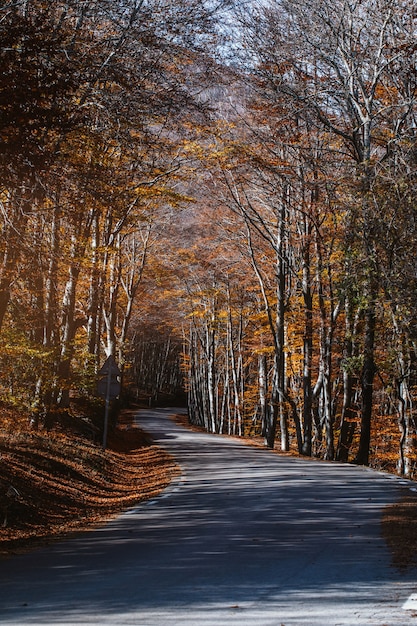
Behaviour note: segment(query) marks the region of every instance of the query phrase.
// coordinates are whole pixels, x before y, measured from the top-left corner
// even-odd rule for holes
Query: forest
[[[252,2],[179,0],[4,0],[0,7],[0,402],[26,416],[33,429],[52,429],[70,413],[73,398],[96,399],[97,374],[107,356],[114,357],[122,373],[122,401],[178,399],[186,395],[190,422],[215,433],[261,438],[269,448],[331,460],[368,465],[414,478],[417,471],[417,15],[413,0],[269,0]]]

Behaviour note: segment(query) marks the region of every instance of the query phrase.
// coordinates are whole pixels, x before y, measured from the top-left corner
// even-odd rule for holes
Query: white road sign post
[[[99,395],[105,398],[105,413],[104,418],[103,441],[102,446],[105,451],[107,444],[108,423],[109,417],[110,400],[115,398],[120,394],[121,388],[121,373],[113,356],[109,356],[97,374],[100,378],[97,385],[97,390]]]

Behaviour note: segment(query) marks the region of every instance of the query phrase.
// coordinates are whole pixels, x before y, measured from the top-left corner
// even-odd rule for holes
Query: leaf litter
[[[24,420],[14,417],[12,429],[0,428],[0,556],[27,550],[74,532],[97,527],[128,508],[157,495],[168,485],[179,470],[173,458],[161,448],[153,444],[148,435],[133,425],[132,418],[134,411],[123,411],[117,426],[109,436],[106,450],[86,438],[60,430],[34,432],[24,425]],[[5,419],[0,424],[4,427]]]

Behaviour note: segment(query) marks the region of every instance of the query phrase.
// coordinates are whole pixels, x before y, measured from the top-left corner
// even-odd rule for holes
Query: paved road
[[[247,447],[236,440],[186,431],[168,418],[169,410],[152,410],[140,412],[137,422],[178,458],[184,474],[159,497],[128,512],[97,531],[87,533],[70,541],[60,542],[27,555],[0,561],[0,624],[75,625],[83,624],[153,626],[366,626],[417,626],[417,604],[411,595],[417,592],[417,571],[402,575],[390,567],[390,556],[379,532],[381,508],[397,499],[402,481],[361,468],[281,457],[262,450]]]

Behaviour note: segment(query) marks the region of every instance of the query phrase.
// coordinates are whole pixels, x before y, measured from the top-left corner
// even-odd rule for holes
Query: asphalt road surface
[[[138,424],[153,435],[156,441],[175,455],[183,474],[160,496],[129,511],[102,528],[24,555],[0,561],[0,624],[75,625],[83,624],[153,626],[366,626],[417,626],[417,571],[399,573],[390,566],[390,555],[380,533],[381,510],[399,497],[401,487],[411,487],[406,481],[357,467],[284,457],[246,446],[238,440],[191,432],[172,422],[167,409],[139,412]]]

